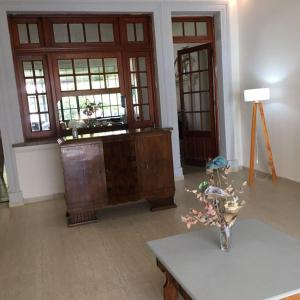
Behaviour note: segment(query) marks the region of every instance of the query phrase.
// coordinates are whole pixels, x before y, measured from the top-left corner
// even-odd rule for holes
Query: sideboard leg
[[[176,284],[171,276],[167,271],[166,274],[166,281],[164,287],[164,300],[177,300],[178,296],[178,292]]]

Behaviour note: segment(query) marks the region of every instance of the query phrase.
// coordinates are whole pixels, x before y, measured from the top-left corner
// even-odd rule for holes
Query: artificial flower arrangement
[[[228,175],[230,172],[230,167],[228,162],[223,156],[218,156],[207,163],[206,171],[208,179],[200,183],[200,184],[197,190],[193,190],[185,189],[189,192],[194,193],[201,204],[201,210],[192,208],[187,215],[181,217],[182,220],[186,225],[189,230],[192,225],[199,223],[206,225],[216,226],[221,229],[221,246],[222,250],[228,250],[230,247],[230,229],[235,222],[239,211],[244,205],[246,201],[240,200],[239,195],[240,194],[244,193],[244,187],[247,186],[247,182],[243,183],[241,188],[235,188],[233,180],[229,180]]]

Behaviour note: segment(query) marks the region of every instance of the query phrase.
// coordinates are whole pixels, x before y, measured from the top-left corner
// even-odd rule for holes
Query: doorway
[[[172,19],[173,32],[174,54],[176,58],[175,63],[178,114],[179,132],[182,164],[185,172],[189,170],[193,170],[198,167],[204,167],[208,160],[218,155],[218,141],[217,143],[218,130],[216,96],[216,81],[214,72],[215,52],[213,21],[213,17],[177,17]]]
[[[9,201],[8,195],[7,182],[6,178],[5,165],[4,154],[2,142],[1,133],[0,131],[0,203],[7,202]]]

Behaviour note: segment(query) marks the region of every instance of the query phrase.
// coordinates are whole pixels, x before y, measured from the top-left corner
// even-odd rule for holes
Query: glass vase
[[[231,245],[231,227],[227,226],[222,226],[220,229],[220,247],[222,251],[230,251]]]

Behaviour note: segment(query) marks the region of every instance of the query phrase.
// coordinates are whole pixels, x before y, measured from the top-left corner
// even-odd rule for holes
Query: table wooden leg
[[[178,291],[177,286],[172,277],[168,272],[165,272],[166,276],[166,281],[164,287],[164,300],[177,300],[178,296]]]

